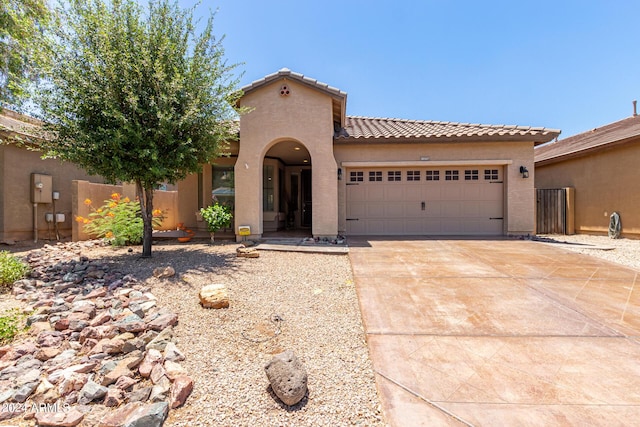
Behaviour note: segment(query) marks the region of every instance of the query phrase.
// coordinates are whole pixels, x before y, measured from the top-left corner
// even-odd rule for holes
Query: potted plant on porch
[[[214,240],[214,233],[222,228],[228,227],[230,226],[233,215],[230,207],[216,202],[216,203],[205,208],[200,208],[200,213],[207,225],[207,229],[210,233],[212,243]]]

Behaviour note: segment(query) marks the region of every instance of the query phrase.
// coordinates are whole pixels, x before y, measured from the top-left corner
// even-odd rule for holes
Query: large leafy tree
[[[39,61],[46,57],[43,53],[44,38],[43,33],[50,21],[50,13],[45,0],[0,0],[0,100],[3,104],[14,105],[18,104],[26,93],[28,84],[37,78]]]
[[[49,156],[56,157],[76,163],[91,173],[100,175],[111,181],[135,182],[144,224],[143,256],[151,257],[153,196],[155,187],[162,182],[174,183],[199,170],[202,164],[219,155],[235,136],[236,102],[240,94],[236,89],[238,80],[231,76],[232,66],[227,65],[221,43],[213,34],[213,14],[209,17],[202,31],[197,31],[192,9],[181,9],[177,3],[166,0],[151,0],[144,9],[134,0],[70,0],[66,6],[58,11],[60,22],[53,46],[53,59],[46,83],[40,90],[40,104],[53,137],[44,143]]]

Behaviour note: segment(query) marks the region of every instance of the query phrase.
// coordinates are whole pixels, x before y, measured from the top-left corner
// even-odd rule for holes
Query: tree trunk
[[[142,181],[136,181],[136,191],[140,204],[143,223],[143,249],[142,258],[148,258],[152,256],[152,252],[153,210],[153,187],[149,188],[143,187]]]

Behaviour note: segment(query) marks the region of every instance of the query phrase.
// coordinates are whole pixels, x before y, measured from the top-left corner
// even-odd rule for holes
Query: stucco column
[[[338,232],[338,199],[337,176],[337,165],[334,157],[333,152],[326,149],[312,154],[312,233],[314,237],[328,237],[333,238],[337,236]]]
[[[259,238],[262,234],[262,163],[261,152],[257,150],[252,152],[245,148],[244,151],[241,144],[235,167],[235,212],[236,238],[239,242],[242,238],[238,234],[238,226],[250,226],[252,235],[247,238]]]

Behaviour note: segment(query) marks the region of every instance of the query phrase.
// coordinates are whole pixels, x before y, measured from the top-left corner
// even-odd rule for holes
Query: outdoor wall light
[[[342,180],[342,170],[343,169],[339,168],[337,170],[337,176],[338,180]]]
[[[529,177],[529,173],[528,169],[524,166],[520,166],[520,173],[522,174],[522,178],[527,178]]]

